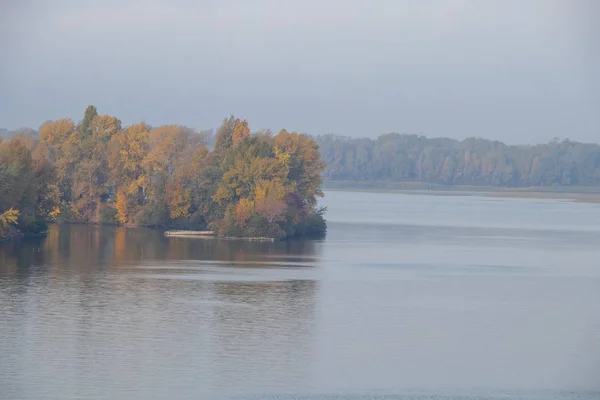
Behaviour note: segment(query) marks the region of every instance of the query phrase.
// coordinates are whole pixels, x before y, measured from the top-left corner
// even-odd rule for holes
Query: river
[[[554,200],[489,198],[474,196],[441,196],[331,191],[321,202],[328,207],[328,235],[323,239],[269,243],[190,238],[167,238],[156,230],[78,225],[52,225],[46,238],[0,244],[0,399],[361,399],[600,399],[600,205]]]

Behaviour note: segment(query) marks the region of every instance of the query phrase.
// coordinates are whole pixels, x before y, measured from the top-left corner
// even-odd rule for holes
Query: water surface
[[[339,192],[328,192],[323,202],[328,208],[329,232],[324,240],[298,240],[275,243],[239,242],[191,238],[167,238],[154,230],[74,225],[53,225],[47,238],[0,245],[0,399],[328,399],[600,399],[600,209],[598,205],[550,200]]]

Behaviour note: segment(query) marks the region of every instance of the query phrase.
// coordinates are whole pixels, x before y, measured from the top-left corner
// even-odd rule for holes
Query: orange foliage
[[[247,222],[251,216],[254,208],[254,205],[252,201],[248,199],[242,199],[236,204],[235,211],[235,217],[236,223],[240,226],[245,226]]]
[[[246,138],[250,136],[250,131],[248,127],[248,122],[245,120],[241,121],[238,121],[233,131],[232,138],[233,144],[234,146],[241,142]]]
[[[119,223],[124,224],[128,222],[128,213],[129,209],[126,195],[121,188],[117,193],[116,199],[117,219]]]
[[[256,209],[257,213],[263,217],[271,224],[276,221],[280,220],[283,216],[287,208],[286,203],[273,197],[269,196],[257,201],[256,204]]]

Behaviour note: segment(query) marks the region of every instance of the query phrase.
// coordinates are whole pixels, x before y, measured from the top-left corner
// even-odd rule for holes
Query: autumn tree
[[[256,182],[274,180],[279,181],[283,181],[287,179],[287,169],[285,164],[283,164],[275,157],[272,144],[268,142],[263,142],[258,138],[252,138],[252,140],[245,142],[230,150],[229,158],[233,161],[227,167],[223,174],[222,180],[218,190],[213,199],[220,204],[234,203],[241,198],[253,198]]]
[[[280,220],[284,215],[286,211],[287,207],[286,203],[282,200],[279,200],[273,196],[268,196],[261,199],[256,202],[256,212],[265,218],[269,224],[273,224],[274,222]]]
[[[317,198],[323,195],[320,186],[322,182],[321,174],[325,167],[325,163],[322,161],[317,143],[305,135],[299,134],[294,132],[290,133],[283,129],[274,139],[274,144],[277,149],[289,157],[289,168],[288,179],[296,183],[296,192],[300,197],[310,208],[316,205]]]
[[[240,121],[238,120],[233,131],[232,136],[232,145],[235,146],[242,142],[246,138],[250,137],[250,131],[248,126],[248,122],[246,120]]]
[[[39,134],[40,140],[49,150],[48,159],[52,161],[56,169],[57,183],[60,194],[60,200],[66,204],[71,201],[71,197],[73,178],[73,174],[79,157],[78,150],[78,135],[76,131],[74,122],[68,118],[46,123],[40,129]]]
[[[319,188],[320,176],[323,166],[316,145],[306,136],[284,132],[274,138],[269,135],[257,135],[237,142],[222,158],[223,178],[213,198],[225,211],[224,223],[217,226],[229,235],[265,235],[278,237],[300,232],[294,227],[311,217],[322,218],[315,214],[313,206],[318,196],[322,195]]]
[[[54,220],[60,215],[60,189],[57,180],[56,168],[52,161],[49,160],[49,149],[43,142],[37,141],[32,149],[32,161],[36,190],[36,213],[42,218],[48,220]]]
[[[251,217],[254,211],[254,203],[252,200],[245,198],[239,200],[235,206],[235,220],[238,226],[245,227],[248,221]]]
[[[110,141],[111,138],[121,130],[121,121],[115,117],[108,115],[95,115],[92,119],[89,125],[89,132],[91,136],[93,136],[96,141],[106,144]]]
[[[148,201],[147,192],[150,185],[150,176],[148,172],[144,167],[144,159],[148,155],[150,147],[149,148],[148,137],[151,130],[150,126],[143,122],[138,124],[132,125],[113,136],[109,145],[109,164],[111,171],[111,182],[120,189],[123,197],[126,197],[121,202],[128,205],[127,213],[122,213],[121,216],[126,216],[128,223],[140,211],[142,206]]]
[[[192,218],[198,207],[194,202],[193,183],[197,163],[208,154],[208,150],[205,146],[203,136],[186,127],[171,125],[153,129],[149,136],[150,151],[144,160],[144,167],[151,181],[151,190],[148,196],[150,214],[146,213],[146,221],[153,224],[164,225],[171,221],[181,224]]]
[[[110,193],[108,149],[108,143],[121,129],[121,123],[117,118],[107,115],[98,115],[95,106],[88,106],[83,121],[77,128],[72,120],[60,120],[44,124],[40,130],[40,142],[47,151],[46,158],[52,162],[55,166],[63,216],[69,220],[97,222],[100,218],[101,203],[107,199]]]
[[[55,183],[56,179],[53,166],[46,158],[38,158],[40,153],[36,152],[36,158],[32,157],[32,149],[35,150],[36,142],[25,135],[18,135],[11,140],[4,142],[0,141],[0,192],[0,212],[3,216],[3,232],[0,237],[7,233],[8,225],[18,224],[21,230],[36,232],[45,228],[44,220],[55,216],[58,199],[58,193]]]
[[[130,200],[123,190],[119,189],[116,195],[116,201],[115,201],[117,213],[116,217],[118,222],[125,225],[128,221],[130,216],[129,208],[129,204]]]
[[[25,226],[30,224],[35,220],[36,214],[35,203],[36,195],[36,191],[31,151],[17,138],[13,138],[12,140],[0,143],[0,164],[5,168],[5,175],[4,179],[8,182],[3,187],[1,200],[0,212],[10,208],[16,208],[19,212],[19,223]]]
[[[224,119],[216,135],[214,149],[215,153],[220,154],[224,153],[233,146],[233,137],[234,131],[239,124],[240,124],[240,120],[231,115],[229,118]]]

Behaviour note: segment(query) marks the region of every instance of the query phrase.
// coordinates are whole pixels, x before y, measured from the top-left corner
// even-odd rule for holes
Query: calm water
[[[330,192],[322,202],[328,206],[329,232],[326,239],[268,243],[231,242],[208,239],[168,238],[153,230],[72,225],[54,226],[45,240],[0,244],[0,399],[430,399],[600,399],[600,205],[555,201],[340,192]]]

